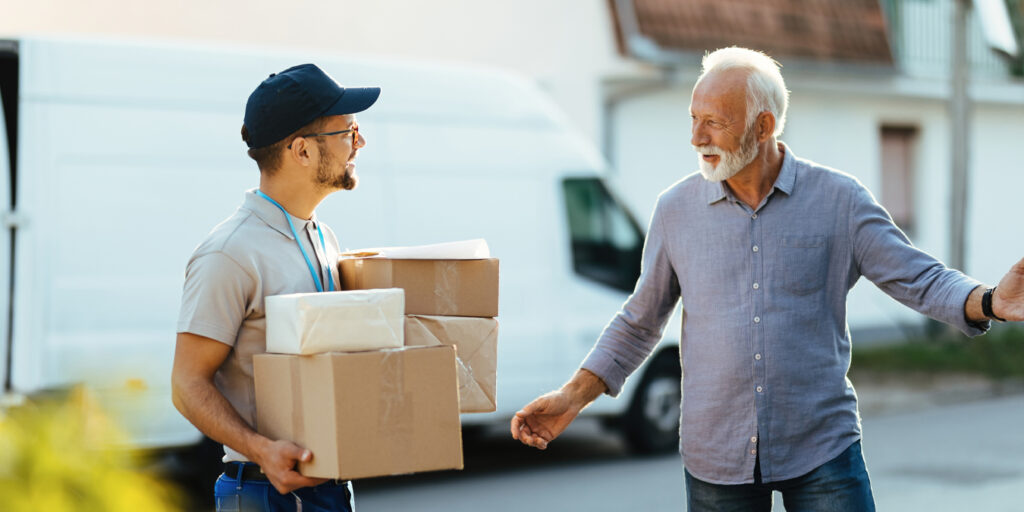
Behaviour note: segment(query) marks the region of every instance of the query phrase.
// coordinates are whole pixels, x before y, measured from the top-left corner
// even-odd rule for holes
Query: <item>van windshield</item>
[[[610,193],[598,177],[583,178],[568,178],[563,181],[563,187],[570,231],[574,271],[581,276],[625,292],[632,292],[639,276],[644,235],[631,215]]]

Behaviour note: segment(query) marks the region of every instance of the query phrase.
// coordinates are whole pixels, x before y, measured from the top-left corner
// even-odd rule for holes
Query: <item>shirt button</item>
[[[756,449],[753,449],[749,452],[753,455],[756,455]]]
[[[757,439],[756,435],[755,437],[750,437],[751,443],[756,443]]]
[[[754,320],[755,323],[760,323],[761,320],[759,316],[755,316],[753,320]]]
[[[752,286],[754,288],[752,289],[758,290],[759,288],[759,283],[754,282]]]
[[[763,392],[763,388],[761,386],[757,386],[756,389],[757,392],[759,393]]]
[[[752,249],[755,253],[759,251],[759,247],[756,245],[754,245]]]
[[[755,356],[754,356],[756,360],[761,360],[762,357],[761,354],[757,353],[759,354],[755,354]]]
[[[758,216],[755,212],[751,217],[752,219],[756,219]]]

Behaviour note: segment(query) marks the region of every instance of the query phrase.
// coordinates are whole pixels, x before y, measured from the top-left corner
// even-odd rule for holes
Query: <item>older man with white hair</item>
[[[777,63],[760,51],[727,47],[706,56],[691,99],[692,141],[701,169],[660,194],[649,225],[640,277],[633,293],[613,319],[568,384],[529,403],[511,421],[512,436],[542,450],[599,394],[618,395],[625,380],[653,350],[678,300],[684,305],[680,341],[683,399],[680,431],[689,511],[767,511],[772,509],[772,491],[781,491],[787,511],[874,511],[870,482],[861,450],[861,430],[856,394],[846,375],[850,362],[851,341],[846,321],[846,296],[861,275],[907,306],[974,336],[987,332],[991,320],[1024,321],[1024,259],[1016,263],[995,288],[987,287],[914,247],[863,185],[851,176],[801,158],[777,139],[785,124],[788,94]]]

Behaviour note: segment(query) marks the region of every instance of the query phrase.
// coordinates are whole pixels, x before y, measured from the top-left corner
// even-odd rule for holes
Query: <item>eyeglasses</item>
[[[305,138],[310,137],[317,137],[337,135],[348,133],[351,133],[352,145],[355,146],[359,138],[359,126],[357,125],[350,129],[321,133],[316,133],[300,135],[299,137]],[[287,147],[287,149],[291,149],[290,143]]]

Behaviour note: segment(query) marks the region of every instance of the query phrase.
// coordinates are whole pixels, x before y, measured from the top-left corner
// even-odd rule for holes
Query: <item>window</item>
[[[644,236],[636,222],[626,210],[614,199],[600,180],[596,178],[568,178],[563,183],[570,233],[574,271],[584,277],[626,292],[632,292],[640,272],[641,259]]]
[[[917,135],[917,129],[913,127],[883,125],[881,129],[882,180],[881,203],[888,210],[894,221],[909,236],[913,231],[915,223],[914,213],[915,209],[914,194],[915,185],[914,176],[914,157]]]

